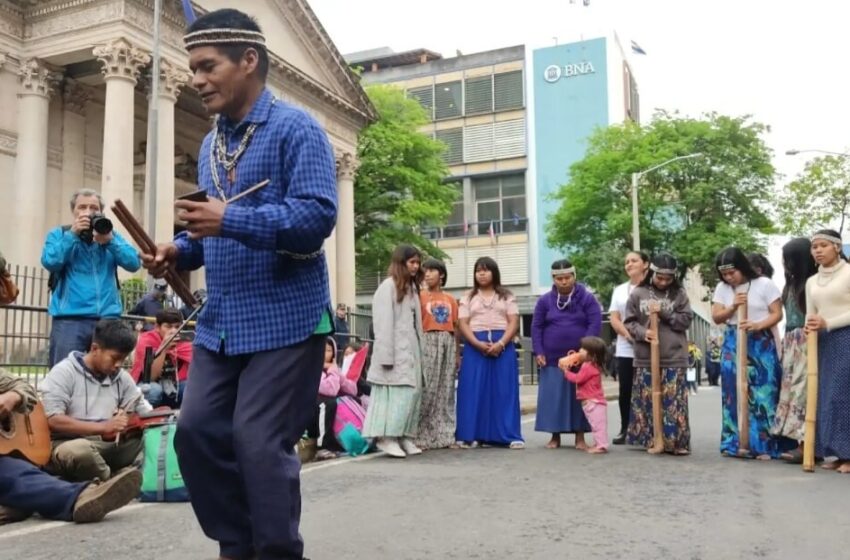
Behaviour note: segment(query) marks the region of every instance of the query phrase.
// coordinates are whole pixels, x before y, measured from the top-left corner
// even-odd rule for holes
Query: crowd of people
[[[139,495],[141,440],[123,436],[133,413],[148,413],[154,404],[181,407],[174,446],[194,512],[205,534],[219,544],[220,559],[302,558],[299,442],[305,431],[320,436],[325,455],[365,452],[372,443],[390,457],[403,458],[437,448],[525,447],[520,418],[517,348],[520,314],[516,296],[503,284],[497,261],[480,257],[473,266],[473,286],[458,301],[445,291],[447,267],[410,246],[398,246],[372,304],[374,336],[365,382],[354,363],[364,350],[349,339],[344,306],[333,312],[323,245],[337,222],[337,189],[333,151],[324,131],[307,113],[276,98],[265,84],[270,60],[259,24],[241,11],[227,9],[208,12],[191,24],[184,37],[195,88],[215,122],[198,159],[202,200],[178,200],[175,206],[186,228],[172,240],[140,254],[103,220],[103,200],[96,191],[80,190],[71,198],[72,224],[49,231],[41,262],[51,273],[50,370],[40,387],[52,444],[44,471],[21,458],[0,455],[0,523],[36,513],[52,519],[92,523]],[[794,239],[782,249],[786,281],[783,292],[772,282],[770,262],[732,247],[716,256],[718,283],[712,301],[712,320],[726,329],[709,349],[706,372],[722,389],[721,451],[724,455],[801,461],[806,428],[806,335],[817,332],[819,371],[815,452],[825,468],[850,474],[850,271],[838,232],[823,229],[808,239]],[[680,278],[684,267],[672,254],[629,252],[625,259],[626,282],[615,288],[609,308],[614,332],[621,426],[612,444],[632,444],[655,454],[688,455],[691,451],[688,397],[696,356],[687,334],[694,315]],[[608,361],[601,333],[602,307],[570,261],[560,259],[551,265],[552,289],[537,300],[532,321],[532,350],[540,375],[536,429],[551,436],[545,448],[560,448],[563,434],[574,434],[574,447],[596,455],[608,453],[607,405],[601,380]],[[159,283],[136,311],[155,314],[155,323],[140,336],[123,320],[117,268],[133,272],[144,266],[156,279],[204,267],[209,294],[197,319],[193,345],[173,335],[193,308],[166,309]],[[38,395],[25,381],[0,370],[0,420],[38,407]],[[742,449],[738,423],[739,369],[747,376],[748,447]],[[660,411],[654,409],[653,373],[660,376]],[[747,346],[747,364],[737,364],[739,333]],[[0,293],[8,294],[8,279],[0,274]],[[135,355],[131,372],[122,367],[129,355]],[[786,317],[786,333],[780,337],[776,326]]]

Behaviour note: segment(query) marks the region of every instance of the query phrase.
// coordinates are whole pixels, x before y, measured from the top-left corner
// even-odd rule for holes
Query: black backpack
[[[58,284],[63,275],[64,270],[57,272],[50,272],[48,278],[48,290],[51,292],[55,291]],[[120,293],[121,285],[118,276],[118,271],[116,265],[115,273],[115,277],[116,285]],[[71,225],[63,225],[61,227],[63,234],[71,229]]]

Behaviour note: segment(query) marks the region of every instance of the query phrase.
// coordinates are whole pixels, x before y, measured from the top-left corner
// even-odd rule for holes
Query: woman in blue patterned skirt
[[[711,316],[716,324],[726,323],[721,359],[722,422],[720,451],[725,456],[739,456],[738,411],[738,394],[737,333],[739,329],[747,331],[748,361],[747,367],[749,426],[749,450],[746,456],[766,460],[774,458],[795,446],[793,441],[783,437],[774,437],[770,432],[774,419],[782,375],[776,343],[773,331],[783,316],[780,290],[772,281],[754,271],[745,254],[739,248],[731,247],[721,251],[716,260],[716,269],[721,280],[714,293]],[[738,324],[737,314],[739,306],[747,305],[747,320]]]

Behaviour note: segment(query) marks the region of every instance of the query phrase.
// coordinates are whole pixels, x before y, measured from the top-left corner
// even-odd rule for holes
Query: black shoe
[[[626,435],[623,433],[619,433],[613,440],[613,444],[617,445],[621,445],[625,444],[626,439]]]

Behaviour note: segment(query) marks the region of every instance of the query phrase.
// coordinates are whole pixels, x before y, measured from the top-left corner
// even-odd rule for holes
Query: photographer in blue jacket
[[[132,273],[140,269],[140,261],[136,250],[114,231],[111,221],[103,215],[103,201],[98,192],[90,189],[81,189],[73,194],[70,204],[74,219],[70,226],[59,226],[48,232],[40,263],[51,273],[49,284],[52,291],[48,311],[52,318],[49,348],[49,366],[53,366],[74,351],[87,352],[90,346],[95,323],[100,319],[121,316],[123,308],[117,274],[118,266]]]

